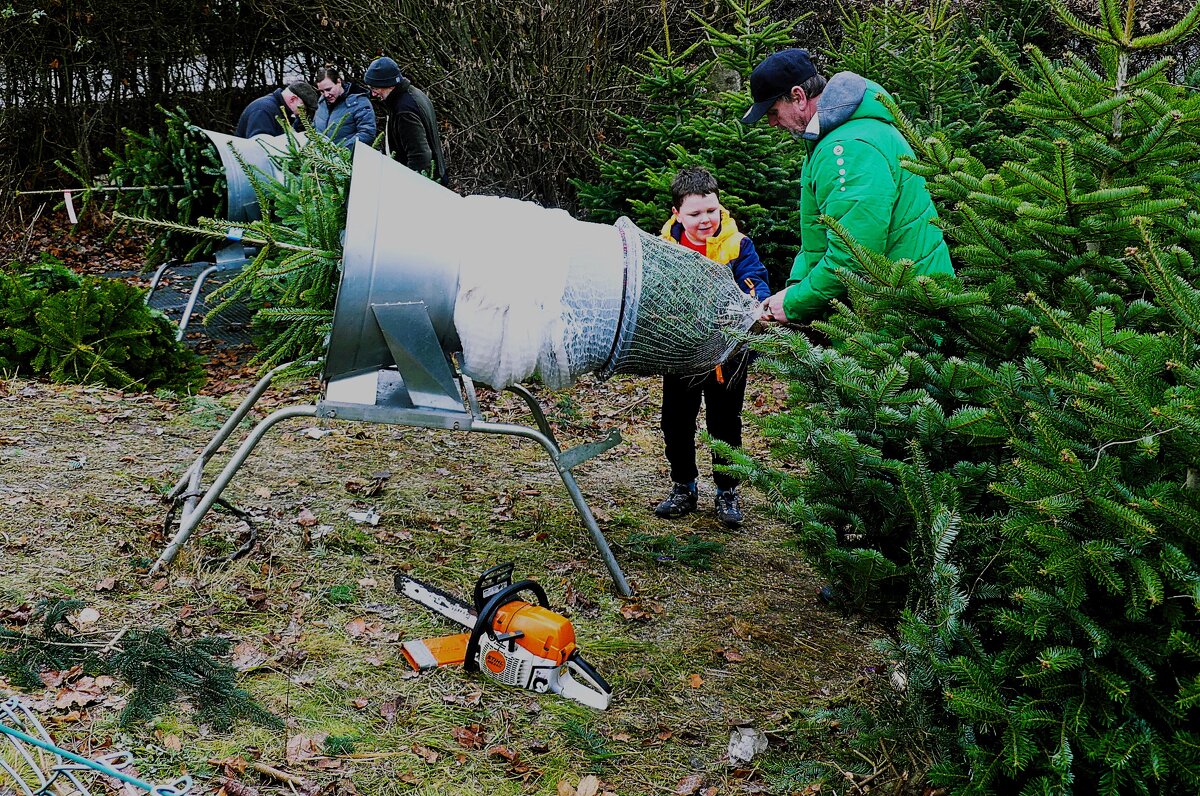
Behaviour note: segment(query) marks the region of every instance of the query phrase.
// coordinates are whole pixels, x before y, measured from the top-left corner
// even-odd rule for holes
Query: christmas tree
[[[1099,0],[1097,20],[1082,20],[1052,0],[1064,24],[1090,47],[1057,63],[1032,46],[1020,63],[986,40],[981,42],[1021,90],[1005,111],[1023,123],[1019,133],[998,140],[1004,163],[995,169],[938,135],[907,128],[920,160],[908,166],[930,180],[959,278],[934,281],[857,246],[832,218],[827,226],[854,247],[860,269],[841,274],[849,292],[828,319],[813,323],[831,342],[823,348],[794,333],[778,333],[765,345],[774,368],[793,383],[793,408],[767,422],[777,458],[808,463],[807,475],[738,460],[795,526],[799,541],[848,605],[874,610],[891,625],[892,690],[870,738],[904,739],[933,757],[927,781],[955,793],[1191,793],[1200,788],[1200,626],[1200,369],[1196,175],[1200,168],[1195,94],[1169,79],[1173,61],[1165,52],[1195,32],[1200,6],[1159,32],[1140,27],[1134,3]]]

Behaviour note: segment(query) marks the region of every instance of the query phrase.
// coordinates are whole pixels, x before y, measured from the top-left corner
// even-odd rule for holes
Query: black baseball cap
[[[775,102],[782,97],[789,94],[793,86],[798,86],[818,74],[810,59],[808,51],[801,49],[793,48],[774,53],[757,65],[750,75],[750,90],[754,103],[741,119],[743,124],[752,125],[762,118]]]

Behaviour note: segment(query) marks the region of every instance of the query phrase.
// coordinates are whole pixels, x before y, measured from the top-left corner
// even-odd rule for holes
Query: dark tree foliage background
[[[633,83],[623,71],[647,45],[662,37],[664,17],[684,20],[685,6],[653,0],[512,0],[400,0],[396,4],[342,0],[312,4],[286,0],[126,1],[103,0],[0,0],[0,175],[24,185],[55,185],[64,177],[52,166],[56,158],[96,174],[108,166],[99,154],[114,143],[121,127],[142,131],[162,121],[154,106],[183,107],[199,125],[230,132],[246,102],[291,79],[310,78],[327,62],[358,76],[373,57],[385,53],[397,59],[406,75],[435,99],[456,181],[462,190],[502,192],[559,205],[567,176],[578,172],[603,133],[607,112],[630,100]]]
[[[637,112],[636,80],[630,73],[648,46],[662,47],[666,30],[679,51],[703,35],[692,13],[718,26],[729,8],[719,0],[690,3],[671,0],[431,0],[293,2],[289,0],[121,0],[0,0],[0,186],[55,187],[69,179],[53,165],[58,159],[87,174],[102,174],[108,166],[102,150],[118,143],[120,128],[144,131],[162,122],[154,106],[182,107],[199,125],[230,132],[245,103],[290,79],[311,78],[316,69],[329,62],[356,76],[381,52],[395,57],[408,77],[430,94],[437,108],[456,186],[464,192],[501,193],[572,208],[575,200],[567,179],[595,177],[592,155],[614,133],[610,111]],[[837,45],[839,16],[818,0],[782,0],[769,7],[773,18],[786,19],[817,11],[796,33],[797,42],[817,49]],[[839,5],[850,13],[873,4],[865,0],[847,0]],[[13,195],[0,192],[0,212]]]

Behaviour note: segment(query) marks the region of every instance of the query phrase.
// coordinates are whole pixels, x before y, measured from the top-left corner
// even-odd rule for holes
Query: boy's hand
[[[786,291],[780,291],[764,300],[760,308],[759,316],[759,320],[772,322],[787,323],[788,319],[784,307],[784,296]]]

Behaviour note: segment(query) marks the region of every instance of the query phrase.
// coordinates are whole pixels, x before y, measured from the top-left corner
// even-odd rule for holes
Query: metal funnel
[[[238,154],[245,163],[276,182],[282,181],[283,173],[272,158],[287,154],[290,148],[287,133],[276,136],[260,135],[250,139],[241,138],[215,131],[202,129],[203,133],[213,142],[221,159],[227,186],[227,219],[234,222],[260,220],[261,214],[257,197],[250,179],[234,152]],[[305,140],[304,133],[294,133],[302,144]]]
[[[465,233],[455,226],[461,222],[462,197],[360,142],[355,145],[343,256],[343,267],[324,372],[328,380],[375,371],[396,363],[384,329],[387,324],[380,316],[396,307],[429,319],[419,325],[432,328],[441,358],[460,349],[453,321],[459,269],[454,236]],[[397,336],[411,338],[411,329],[396,329]]]

